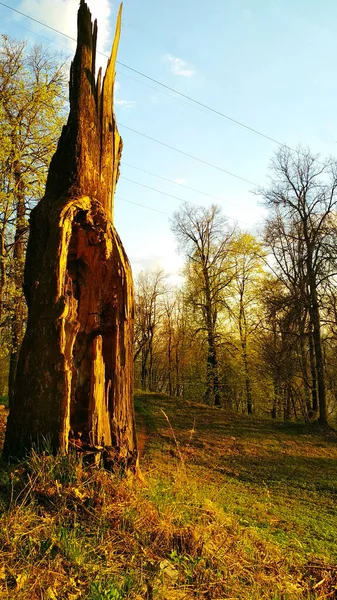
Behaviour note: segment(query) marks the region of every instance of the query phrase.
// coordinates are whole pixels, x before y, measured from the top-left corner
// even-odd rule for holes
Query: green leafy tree
[[[245,392],[246,406],[248,414],[253,414],[252,382],[249,352],[251,338],[254,336],[261,320],[259,313],[259,290],[261,287],[261,282],[265,274],[263,267],[262,247],[250,233],[243,233],[238,235],[231,245],[231,250],[233,257],[233,278],[230,287],[231,297],[228,302],[231,308],[231,315],[238,329],[245,384]]]
[[[10,363],[9,386],[10,392],[15,377],[18,350],[22,340],[26,310],[22,291],[23,271],[28,228],[28,218],[31,208],[42,196],[49,163],[57,142],[64,119],[65,99],[65,71],[63,62],[39,46],[31,47],[24,41],[19,42],[11,40],[6,36],[2,36],[0,43],[0,164],[1,172],[0,195],[0,332],[10,354]]]

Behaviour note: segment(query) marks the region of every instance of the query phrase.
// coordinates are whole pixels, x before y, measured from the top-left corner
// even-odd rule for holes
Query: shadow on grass
[[[336,432],[331,428],[322,428],[318,424],[292,423],[285,423],[263,418],[249,417],[204,405],[187,402],[181,399],[169,398],[163,395],[139,394],[135,400],[136,412],[145,425],[148,434],[153,434],[152,444],[160,442],[161,452],[172,452],[172,442],[167,421],[161,410],[164,410],[183,450],[187,446],[190,452],[187,459],[191,463],[227,477],[234,477],[239,481],[255,485],[287,488],[293,494],[299,494],[301,490],[314,491],[334,499],[337,495],[337,471]],[[190,434],[192,427],[194,431],[193,440]],[[331,450],[331,456],[327,455]]]
[[[324,427],[316,422],[311,423],[297,422],[286,422],[259,417],[242,415],[230,410],[217,408],[202,404],[192,403],[181,398],[171,398],[163,394],[156,394],[148,392],[138,392],[135,397],[135,403],[136,411],[144,416],[148,422],[149,428],[158,424],[158,415],[160,418],[160,409],[164,409],[168,416],[173,427],[184,430],[188,427],[190,422],[195,420],[199,431],[207,431],[215,433],[234,435],[241,438],[261,437],[263,438],[279,434],[293,437],[306,436],[313,436],[322,438],[327,442],[337,444],[337,431],[331,427]],[[166,420],[162,414],[163,423]]]
[[[286,456],[280,453],[274,451],[272,456],[253,458],[250,456],[241,455],[233,457],[227,457],[220,462],[219,470],[226,472],[226,466],[229,472],[234,471],[239,480],[257,485],[268,484],[269,487],[281,485],[289,489],[307,490],[320,492],[335,498],[337,495],[337,458],[304,457],[296,455]]]

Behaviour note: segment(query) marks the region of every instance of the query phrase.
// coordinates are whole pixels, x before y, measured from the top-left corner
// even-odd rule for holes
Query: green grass
[[[182,456],[190,487],[182,493],[200,502],[209,500],[249,534],[275,546],[293,565],[304,569],[307,564],[337,565],[337,512],[335,508],[337,492],[337,436],[333,430],[322,431],[318,427],[297,423],[282,423],[275,421],[226,414],[222,411],[201,405],[186,404],[178,400],[163,400],[155,397],[139,396],[136,402],[139,423],[145,422],[149,437],[149,451],[144,458],[147,469],[151,472],[157,464],[162,471],[163,482],[174,477],[174,462],[178,465]],[[157,502],[171,504],[170,489],[159,483],[160,498]],[[165,411],[175,433],[179,448],[179,453],[167,422],[161,410]],[[187,518],[192,519],[195,506]],[[167,472],[163,472],[163,463]]]
[[[337,518],[335,508],[337,485],[337,447],[335,431],[299,424],[289,424],[229,414],[222,410],[155,395],[138,393],[136,399],[136,412],[143,477],[127,476],[123,478],[82,464],[75,455],[66,458],[34,453],[23,463],[10,468],[3,464],[0,473],[0,597],[21,600],[74,600],[78,598],[120,600],[171,600],[208,599],[267,600],[309,600],[317,598],[337,598]]]

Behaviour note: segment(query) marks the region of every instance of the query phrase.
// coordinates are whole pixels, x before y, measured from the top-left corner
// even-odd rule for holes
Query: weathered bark
[[[91,15],[85,1],[81,0],[78,16],[78,44],[70,75],[70,114],[49,169],[45,196],[32,212],[30,234],[26,258],[24,287],[28,308],[28,321],[18,363],[15,394],[8,421],[5,443],[5,455],[20,456],[34,444],[42,444],[45,439],[54,451],[68,452],[69,443],[104,451],[108,461],[116,460],[127,466],[135,463],[137,453],[133,410],[133,328],[134,310],[131,268],[121,242],[113,226],[113,196],[118,177],[122,143],[117,130],[113,109],[113,91],[116,57],[120,32],[121,10],[118,18],[116,34],[103,85],[100,71],[96,82],[95,66],[97,23],[92,26]]]

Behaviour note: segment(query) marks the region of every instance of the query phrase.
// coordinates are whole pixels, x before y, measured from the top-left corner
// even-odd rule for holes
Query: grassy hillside
[[[112,474],[84,465],[80,459],[32,455],[26,462],[9,470],[4,464],[1,471],[0,570],[0,597],[27,600],[84,598],[89,600],[154,599],[214,599],[271,600],[337,598],[337,517],[335,506],[337,483],[337,434],[298,424],[286,424],[228,414],[221,410],[147,394],[139,394],[136,399],[137,422],[141,457],[141,473],[137,477]]]

